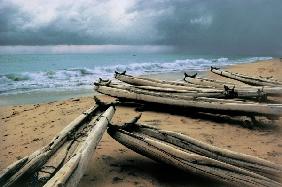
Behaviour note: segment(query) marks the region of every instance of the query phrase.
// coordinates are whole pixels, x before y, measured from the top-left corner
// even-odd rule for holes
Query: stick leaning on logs
[[[76,186],[85,171],[87,164],[108,125],[109,121],[112,117],[115,110],[112,106],[106,105],[95,105],[79,116],[67,126],[47,145],[40,149],[9,166],[5,170],[0,173],[0,186],[10,186],[19,184],[23,185],[27,182],[27,185],[52,186],[66,185],[69,186]]]
[[[190,172],[224,182],[234,185],[239,186],[282,186],[279,182],[268,178],[251,171],[226,163],[204,156],[197,154],[191,153],[190,150],[183,150],[176,146],[181,143],[174,140],[172,134],[164,139],[160,136],[167,136],[162,132],[158,132],[158,130],[152,128],[152,132],[140,129],[134,129],[132,124],[121,127],[111,125],[108,130],[109,135],[122,144],[140,154],[148,157],[157,161],[163,162],[188,172]],[[174,146],[170,143],[173,142]],[[181,140],[188,141],[183,139]]]

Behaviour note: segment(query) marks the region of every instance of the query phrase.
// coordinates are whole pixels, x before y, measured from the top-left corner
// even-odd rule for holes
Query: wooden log
[[[116,127],[111,127],[107,130],[110,136],[128,148],[140,154],[148,157],[154,160],[162,162],[178,168],[183,170],[187,172],[191,172],[195,174],[211,178],[212,179],[224,182],[238,186],[280,186],[281,184],[275,181],[268,178],[252,172],[239,168],[238,167],[196,154],[186,152],[182,150],[165,143],[149,137],[134,133],[130,133],[124,130],[122,130]]]
[[[262,78],[252,77],[247,75],[236,73],[231,72],[223,70],[220,70],[220,68],[211,67],[211,72],[212,72],[219,75],[233,79],[243,82],[247,84],[258,86],[282,86],[282,82],[281,82],[277,80],[272,80],[264,78]]]
[[[281,179],[282,175],[282,166],[257,157],[252,156],[231,151],[226,149],[222,149],[200,141],[183,134],[170,131],[162,130],[152,126],[141,124],[136,123],[138,119],[136,118],[130,122],[122,126],[122,130],[123,129],[129,132],[140,133],[154,138],[174,145],[188,151],[223,162],[229,164],[251,171],[272,179],[277,180]]]
[[[13,175],[28,161],[28,157],[27,156],[17,161],[10,165],[0,173],[0,186],[3,186],[8,179]]]
[[[44,186],[46,187],[61,186],[77,186],[85,171],[92,156],[94,151],[96,148],[102,137],[102,136],[107,128],[108,124],[112,118],[114,114],[115,109],[111,106],[106,110],[98,120],[93,121],[89,122],[92,123],[94,127],[88,135],[86,141],[85,139],[84,143],[73,157],[57,172],[55,176],[50,179]]]
[[[128,91],[123,89],[114,88],[106,86],[100,86],[96,85],[96,91],[110,96],[119,98],[123,99],[127,99],[139,101],[155,103],[168,105],[182,107],[189,107],[196,108],[200,110],[207,110],[210,112],[227,111],[231,113],[234,112],[241,113],[241,115],[246,114],[253,115],[257,115],[271,117],[278,117],[282,115],[282,104],[266,104],[249,102],[241,103],[235,102],[231,103],[225,102],[220,102],[210,101],[210,102],[198,100],[196,98],[193,100],[183,99],[171,96],[171,97],[164,96],[160,95],[156,96],[157,95],[151,94],[137,93],[132,91]]]
[[[92,117],[97,111],[99,107],[98,105],[92,107],[85,112],[83,113],[74,120],[59,133],[56,136],[49,144],[36,151],[32,154],[26,158],[25,162],[15,169],[14,168],[15,167],[8,166],[8,168],[12,168],[14,169],[11,169],[5,170],[5,173],[9,172],[9,179],[5,178],[5,181],[2,177],[6,175],[0,175],[1,176],[0,181],[3,181],[3,186],[10,186],[14,184],[22,179],[32,175],[32,173],[36,172],[40,167],[44,165],[51,156],[66,142],[70,135],[74,132],[81,126],[92,118]]]

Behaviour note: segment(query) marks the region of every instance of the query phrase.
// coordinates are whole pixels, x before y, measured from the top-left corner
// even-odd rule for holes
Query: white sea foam
[[[251,57],[253,58],[248,58],[233,60],[227,58],[209,59],[200,58],[198,59],[193,59],[177,60],[170,62],[152,62],[137,63],[125,64],[120,64],[108,66],[98,66],[92,69],[86,68],[74,68],[50,71],[30,72],[26,72],[10,74],[6,74],[0,75],[0,94],[10,94],[22,92],[27,92],[31,90],[39,89],[54,88],[64,88],[68,89],[75,88],[91,88],[93,82],[99,78],[112,78],[114,71],[122,71],[126,70],[130,74],[136,75],[158,73],[178,71],[188,70],[195,71],[201,71],[209,69],[210,66],[222,66],[241,63],[252,62],[260,60],[268,60],[272,57]]]

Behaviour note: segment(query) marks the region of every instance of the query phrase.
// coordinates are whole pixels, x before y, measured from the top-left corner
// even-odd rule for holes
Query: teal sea
[[[254,62],[258,60],[264,60],[271,59],[271,57],[231,57],[196,55],[180,54],[119,54],[115,53],[111,54],[105,54],[0,54],[0,105],[10,105],[47,102],[74,97],[94,95],[93,82],[99,78],[109,79],[113,77],[114,71],[122,71],[126,70],[129,74],[138,75],[144,75],[179,72],[184,70],[191,71],[204,71],[208,70],[210,66],[223,66],[241,63],[247,63]]]

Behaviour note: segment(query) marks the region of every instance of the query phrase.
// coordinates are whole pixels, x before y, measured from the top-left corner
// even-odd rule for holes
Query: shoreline
[[[18,105],[33,104],[42,104],[50,102],[58,101],[62,101],[74,98],[89,97],[100,94],[92,90],[95,87],[91,85],[91,87],[87,88],[86,87],[77,89],[55,88],[50,88],[38,90],[38,89],[27,92],[14,93],[8,94],[4,94],[0,95],[0,107],[14,106]],[[198,73],[198,75],[205,77],[209,76],[209,70],[185,70],[181,71],[165,72],[140,75],[138,76],[142,77],[146,77],[150,78],[166,80],[171,81],[182,80],[184,72],[191,74]],[[274,58],[271,60],[261,60],[254,62],[249,62],[237,64],[229,65],[225,65],[220,68],[227,68],[239,65],[247,64],[260,63],[278,60]]]
[[[180,132],[207,143],[223,148],[238,152],[260,157],[278,164],[282,164],[282,118],[272,124],[249,128],[242,123],[235,120],[226,120],[225,118],[209,119],[192,116],[187,111],[187,116],[156,111],[144,110],[141,117],[140,122],[155,126],[162,129]],[[0,169],[1,171],[11,163],[33,152],[46,144],[71,121],[84,111],[91,107],[94,103],[92,96],[50,102],[46,103],[11,106],[0,106],[0,134],[1,138]],[[86,172],[79,186],[184,186],[188,184],[192,186],[204,186],[206,185],[223,186],[207,179],[192,175],[151,160],[128,149],[112,139],[107,133],[105,133],[94,154]],[[235,72],[244,73],[256,76],[266,76],[273,75],[274,78],[282,80],[282,65],[277,58],[270,61],[260,61],[255,63],[232,65],[224,68]],[[132,107],[118,106],[112,121],[112,123],[119,124],[129,121],[140,113]],[[217,75],[207,72],[207,77],[223,80],[227,80]],[[98,96],[107,102],[112,98],[105,96]],[[227,81],[233,82],[232,78]]]

